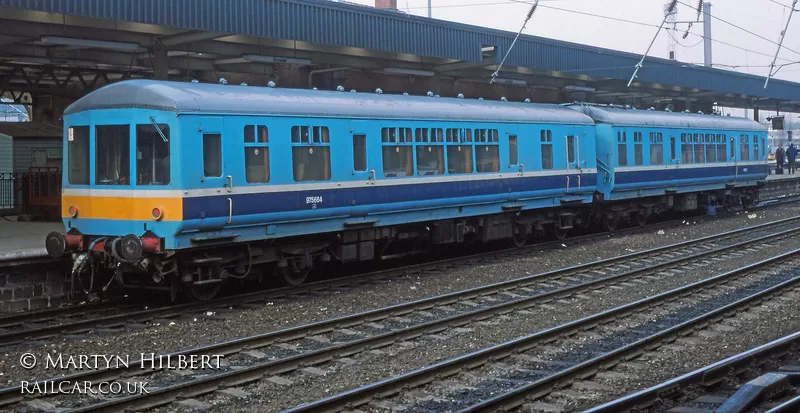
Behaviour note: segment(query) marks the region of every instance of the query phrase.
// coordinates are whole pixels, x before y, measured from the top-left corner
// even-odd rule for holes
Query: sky
[[[532,35],[641,54],[645,52],[663,19],[666,0],[540,0],[539,6],[522,33]],[[712,62],[719,68],[766,76],[790,12],[791,0],[711,0],[712,28]],[[432,0],[432,18],[515,32],[519,31],[533,0]],[[775,77],[800,83],[800,13],[796,11],[789,26],[777,64],[799,62],[780,69]],[[676,60],[703,64],[703,39],[695,34],[703,34],[703,23],[694,23],[686,40],[681,38],[689,25],[679,24],[677,30]],[[677,21],[697,21],[697,0],[679,0]],[[427,0],[398,0],[398,10],[427,17]],[[650,53],[651,56],[669,58],[669,33],[661,31]],[[374,5],[374,0],[347,0],[364,5]],[[606,19],[598,16],[604,16],[631,21],[631,23]]]

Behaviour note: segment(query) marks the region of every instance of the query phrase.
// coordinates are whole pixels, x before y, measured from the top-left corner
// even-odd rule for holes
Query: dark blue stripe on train
[[[570,192],[578,189],[577,174],[537,177],[413,184],[389,186],[365,185],[360,188],[350,188],[315,190],[314,189],[302,190],[302,185],[297,185],[301,190],[288,192],[219,195],[204,197],[183,198],[183,214],[184,220],[218,217],[227,217],[229,213],[228,198],[235,204],[234,216],[257,214],[312,210],[312,205],[307,202],[307,197],[322,197],[323,201],[316,208],[322,209],[419,201],[460,198],[464,205],[470,204],[475,197],[518,193],[522,194],[516,198],[532,198],[538,196],[570,196],[567,192],[567,176],[570,176]],[[597,181],[596,173],[588,174],[580,174],[581,189],[593,191]]]
[[[628,171],[622,172],[617,171],[615,175],[615,184],[620,185],[648,182],[660,182],[690,180],[715,179],[725,178],[733,180],[735,172],[735,166],[728,166],[697,168],[673,168],[653,170]],[[765,178],[769,173],[769,165],[748,165],[748,166],[738,166],[740,176],[764,175]]]

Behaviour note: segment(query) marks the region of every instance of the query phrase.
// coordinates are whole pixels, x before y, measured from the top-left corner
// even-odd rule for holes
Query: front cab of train
[[[113,263],[136,265],[146,269],[149,257],[170,248],[182,219],[182,202],[179,189],[177,130],[178,124],[174,113],[134,108],[81,109],[79,100],[64,113],[62,217],[66,233],[52,232],[46,237],[46,249],[51,256],[56,258],[68,253],[83,253],[91,251]]]

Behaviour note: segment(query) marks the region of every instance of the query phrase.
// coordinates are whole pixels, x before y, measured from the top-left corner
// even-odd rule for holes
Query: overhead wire
[[[602,15],[559,7],[540,3],[537,8],[549,9],[557,11],[590,17],[635,25],[645,27],[659,28],[658,25],[640,22],[617,17]],[[506,0],[502,1],[465,4],[432,6],[435,8],[451,8],[474,7],[501,5],[513,3],[528,5],[532,5],[533,2],[522,0]],[[772,55],[740,46],[714,38],[710,38],[711,42],[730,47],[739,50],[771,58]],[[758,67],[747,65],[735,65],[715,64],[712,66],[736,67]],[[687,33],[704,40],[706,36],[692,32]],[[795,62],[785,58],[778,58],[790,64],[798,64],[799,62]],[[617,69],[617,67],[594,69],[595,70],[602,70]],[[427,7],[411,7],[408,9],[427,9]],[[683,47],[695,47],[697,44],[693,46],[686,46],[679,43]],[[694,9],[694,6],[688,5]],[[588,69],[579,69],[583,71]],[[687,3],[680,3],[685,5]]]
[[[771,43],[774,45],[778,45],[778,42],[772,40],[749,30],[738,25],[730,22],[715,15],[711,14],[710,16],[715,20],[724,23],[733,27],[739,30],[743,31],[756,37]],[[695,7],[682,1],[678,0],[678,3],[688,7],[694,8]],[[785,46],[783,48],[796,54],[800,55],[800,52],[796,51]]]
[[[783,7],[787,9],[791,9],[792,7],[790,6],[775,0],[766,0]]]

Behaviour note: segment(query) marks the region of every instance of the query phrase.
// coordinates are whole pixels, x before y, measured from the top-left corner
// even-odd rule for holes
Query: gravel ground
[[[324,370],[326,378],[300,371],[284,376],[295,383],[288,386],[262,381],[240,388],[251,395],[243,400],[217,395],[200,398],[204,402],[216,407],[212,411],[277,411],[389,377],[531,333],[661,292],[763,259],[778,253],[800,247],[800,238],[769,248],[737,252],[721,262],[684,268],[683,272],[645,284],[636,284],[623,289],[609,288],[593,292],[591,297],[566,299],[546,305],[532,308],[525,313],[514,313],[418,339],[404,346],[399,345],[352,357],[355,364],[336,362],[318,367]],[[171,405],[155,410],[161,412],[181,411]]]
[[[612,370],[615,374],[604,374],[592,380],[610,387],[611,390],[599,392],[593,400],[574,400],[565,412],[581,411],[611,401],[624,395],[640,391],[670,379],[729,357],[733,355],[800,331],[800,293],[796,290],[738,315],[734,318],[728,318],[710,328],[678,340],[673,344],[645,354],[629,363],[617,367]],[[661,410],[652,410],[656,413],[668,410],[672,406],[668,404]]]
[[[64,373],[52,371],[22,370],[18,365],[19,356],[27,351],[41,354],[45,352],[69,355],[94,354],[117,355],[147,353],[152,352],[163,353],[273,330],[481,285],[576,264],[728,231],[783,218],[797,216],[800,206],[789,205],[747,213],[741,213],[728,218],[695,224],[689,219],[685,225],[665,230],[663,234],[654,231],[617,238],[612,237],[595,243],[572,246],[566,240],[564,249],[555,251],[543,251],[528,258],[520,258],[456,271],[419,274],[393,280],[387,283],[360,286],[356,288],[322,296],[310,296],[290,302],[277,302],[272,305],[254,309],[235,309],[210,316],[199,316],[155,323],[147,328],[87,337],[83,339],[61,338],[44,346],[30,345],[5,350],[0,361],[0,383],[17,386],[20,380],[51,377]],[[467,342],[475,342],[465,348],[472,349],[501,339],[481,327],[466,335]],[[521,326],[526,333],[537,329],[543,320],[551,324],[569,319],[565,312],[543,314],[534,324]],[[353,382],[366,381],[395,374],[403,370],[402,364],[395,367],[387,365],[371,375],[365,372],[361,379],[353,376]],[[420,353],[436,357],[437,352],[451,348],[448,341],[432,348],[428,346]],[[589,302],[581,306],[581,314],[591,311]],[[632,296],[627,293],[623,301],[629,301]]]

